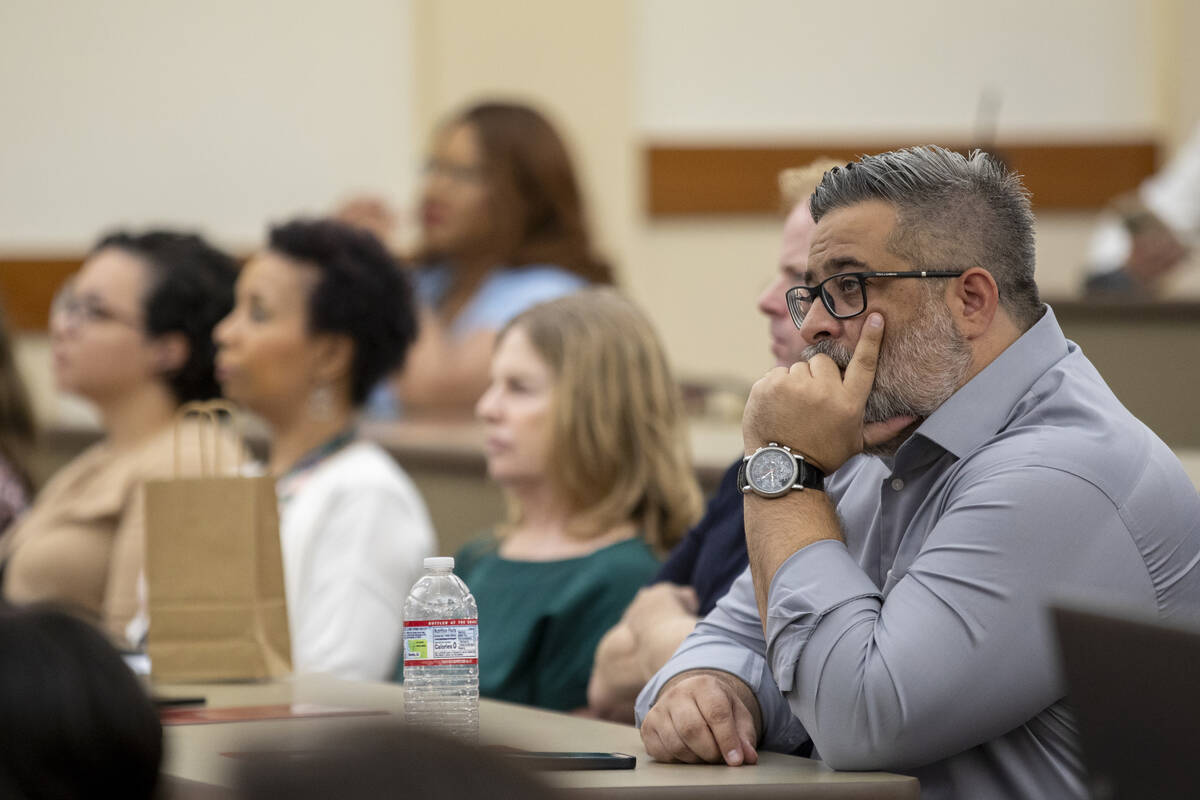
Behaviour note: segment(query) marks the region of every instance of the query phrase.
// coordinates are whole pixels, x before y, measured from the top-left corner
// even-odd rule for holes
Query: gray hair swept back
[[[987,270],[998,284],[1000,303],[1021,330],[1026,330],[1041,316],[1042,308],[1034,275],[1035,264],[1034,221],[1028,192],[1019,175],[1007,169],[997,158],[977,149],[968,156],[937,146],[919,146],[868,156],[826,172],[810,199],[811,213],[817,222],[831,210],[873,200],[885,201],[896,209],[897,222],[887,244],[889,251],[920,269],[966,269],[977,265]]]

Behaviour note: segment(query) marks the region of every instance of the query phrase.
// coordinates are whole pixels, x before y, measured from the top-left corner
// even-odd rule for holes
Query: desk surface
[[[771,753],[760,753],[760,763],[752,767],[664,764],[652,761],[644,750],[636,728],[483,699],[480,710],[482,742],[539,750],[613,751],[631,753],[638,758],[635,770],[547,773],[551,781],[562,789],[619,795],[624,798],[710,795],[714,797],[787,797],[818,798],[918,798],[920,789],[915,778],[881,773],[836,772],[813,760]],[[373,717],[313,717],[271,721],[169,726],[165,728],[167,755],[163,772],[169,776],[203,784],[229,785],[232,763],[222,752],[299,747],[312,733],[336,730],[370,721]],[[204,695],[210,708],[289,703],[313,703],[400,712],[403,704],[402,688],[394,684],[343,682],[324,676],[300,676],[287,681],[266,684],[176,685],[157,688],[159,694],[179,696]]]

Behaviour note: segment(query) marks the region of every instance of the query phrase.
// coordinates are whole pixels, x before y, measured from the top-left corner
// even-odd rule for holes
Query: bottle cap
[[[428,557],[424,559],[423,566],[425,570],[434,569],[453,569],[455,562],[453,557],[439,556],[441,557]]]

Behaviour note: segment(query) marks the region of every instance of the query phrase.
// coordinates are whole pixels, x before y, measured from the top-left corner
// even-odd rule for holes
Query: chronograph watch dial
[[[744,493],[753,492],[764,497],[780,497],[794,490],[809,489],[824,490],[824,472],[805,461],[803,457],[793,452],[788,447],[772,442],[743,459],[738,476],[738,487]]]

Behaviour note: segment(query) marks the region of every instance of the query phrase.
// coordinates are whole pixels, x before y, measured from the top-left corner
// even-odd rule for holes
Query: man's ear
[[[155,338],[154,342],[156,351],[154,358],[155,367],[160,374],[167,374],[177,372],[185,365],[190,355],[190,344],[185,334],[176,331],[163,334]]]
[[[348,336],[343,334],[323,333],[313,337],[312,346],[314,350],[315,376],[319,384],[335,383],[350,377],[353,365],[354,349],[354,341]]]
[[[981,267],[972,267],[964,272],[959,278],[952,280],[948,292],[947,301],[961,332],[966,339],[971,340],[984,334],[990,328],[999,306],[999,291],[997,283],[991,273]]]

